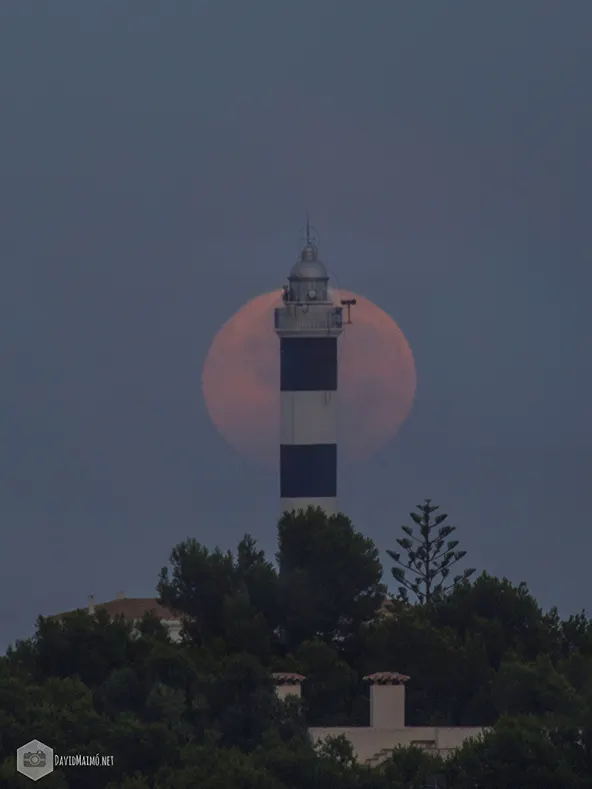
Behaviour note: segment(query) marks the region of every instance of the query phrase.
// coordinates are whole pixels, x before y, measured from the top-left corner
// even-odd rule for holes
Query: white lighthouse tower
[[[329,290],[327,270],[318,257],[318,251],[307,222],[306,241],[299,260],[292,268],[283,295],[284,306],[275,310],[275,330],[280,339],[280,388],[281,392],[280,457],[280,496],[281,512],[305,509],[310,506],[323,508],[328,514],[336,513],[337,479],[337,400],[338,378],[338,339],[343,329],[343,308],[333,304]]]

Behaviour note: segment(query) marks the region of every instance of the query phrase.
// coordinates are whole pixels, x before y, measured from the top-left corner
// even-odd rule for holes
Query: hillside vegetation
[[[592,789],[592,622],[582,613],[562,620],[555,610],[544,612],[523,584],[463,570],[452,582],[439,585],[433,568],[429,595],[421,594],[426,577],[425,560],[412,545],[400,549],[416,554],[403,562],[416,575],[391,602],[389,614],[377,614],[387,594],[379,549],[342,515],[327,518],[320,510],[283,517],[278,526],[278,554],[270,560],[247,535],[233,552],[222,552],[191,539],[175,547],[157,585],[161,601],[185,617],[183,643],[173,644],[159,621],[146,615],[135,634],[125,622],[81,611],[62,620],[39,618],[34,638],[16,643],[0,661],[0,787],[31,787],[31,782],[15,772],[15,749],[36,737],[60,754],[114,755],[114,766],[60,768],[41,780],[42,789],[418,789],[435,786],[453,789]],[[357,764],[347,743],[338,739],[316,750],[308,738],[307,725],[368,725],[368,689],[362,678],[375,670],[407,673],[407,724],[488,726],[492,730],[445,761],[415,749],[398,749],[379,767]],[[270,675],[273,671],[296,671],[306,676],[301,702],[276,700]],[[440,552],[451,553],[448,564],[462,560],[446,532]],[[426,526],[418,519],[415,523],[437,542],[441,520]],[[449,578],[446,563],[439,572]]]

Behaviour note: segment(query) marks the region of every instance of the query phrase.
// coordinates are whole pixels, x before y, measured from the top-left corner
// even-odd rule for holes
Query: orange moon
[[[275,291],[255,297],[233,315],[216,334],[205,360],[202,375],[202,389],[210,417],[221,435],[238,451],[268,467],[276,466],[279,452],[280,397],[279,384],[279,341],[274,330],[274,308],[282,306],[281,292]],[[367,459],[392,439],[411,411],[416,387],[416,372],[412,352],[401,330],[389,315],[366,298],[347,291],[332,289],[334,302],[355,298],[357,303],[351,310],[352,324],[346,326],[339,340],[339,457],[349,465]]]

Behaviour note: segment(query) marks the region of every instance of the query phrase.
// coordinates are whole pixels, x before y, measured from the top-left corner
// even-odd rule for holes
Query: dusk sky
[[[248,299],[282,286],[296,256],[306,209],[320,233],[321,255],[341,287],[366,296],[393,317],[409,341],[418,374],[414,408],[395,440],[363,466],[340,475],[340,505],[361,531],[375,539],[389,575],[387,555],[414,505],[429,496],[447,512],[471,566],[527,584],[545,608],[556,604],[564,615],[592,606],[590,482],[592,471],[592,233],[590,226],[592,103],[590,97],[592,5],[589,0],[533,0],[422,2],[327,0],[67,1],[4,0],[0,5],[0,250],[3,278],[0,296],[2,378],[0,500],[3,521],[0,560],[0,647],[32,633],[37,618],[117,596],[150,596],[173,546],[190,535],[212,547],[232,548],[247,531],[273,556],[279,500],[277,473],[263,471],[224,442],[209,419],[201,392],[202,365],[215,333]]]

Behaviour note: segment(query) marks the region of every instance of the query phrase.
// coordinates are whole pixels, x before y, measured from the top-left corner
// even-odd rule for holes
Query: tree
[[[456,631],[462,640],[469,634],[480,639],[484,644],[490,664],[497,671],[502,659],[510,651],[517,653],[524,662],[534,661],[539,654],[548,654],[555,658],[560,656],[560,643],[564,637],[562,624],[558,626],[553,612],[545,614],[524,583],[515,585],[505,578],[501,579],[482,573],[475,581],[456,585],[448,594],[435,602],[426,613],[437,628],[448,627]],[[567,638],[564,646],[565,654],[569,654],[571,641]]]
[[[387,760],[380,765],[379,769],[381,774],[386,780],[385,785],[394,789],[439,789],[445,785],[441,777],[444,767],[442,759],[436,754],[432,754],[414,746],[405,748],[396,748]]]
[[[456,526],[442,525],[448,516],[444,514],[437,515],[432,521],[431,515],[440,507],[431,505],[431,499],[425,499],[424,504],[416,506],[421,514],[411,512],[410,516],[419,529],[420,537],[415,537],[412,526],[402,526],[402,530],[408,536],[396,539],[398,544],[406,554],[406,561],[401,560],[401,553],[390,550],[386,553],[401,567],[394,567],[391,571],[395,580],[401,584],[398,591],[401,599],[407,600],[411,591],[420,603],[428,604],[458,584],[468,579],[476,570],[467,568],[446,585],[452,567],[466,555],[466,551],[457,551],[458,540],[446,539],[456,530]],[[406,575],[406,570],[414,578],[410,580]]]
[[[213,552],[193,538],[177,545],[171,553],[172,575],[167,567],[162,568],[157,589],[162,603],[186,616],[186,627],[195,643],[201,643],[213,637],[223,635],[223,611],[225,599],[235,591],[233,556],[229,551],[224,553],[217,547]]]
[[[569,681],[556,671],[548,656],[540,655],[534,663],[526,663],[518,660],[516,656],[510,656],[503,661],[493,683],[493,699],[500,714],[518,716],[530,714],[541,716],[549,714],[566,719],[578,717],[582,714],[582,701]]]
[[[219,748],[203,746],[189,748],[181,754],[183,766],[173,769],[164,765],[158,776],[158,789],[211,789],[286,789],[285,785],[277,780],[266,768],[255,759],[238,748]]]
[[[578,769],[566,745],[563,731],[549,726],[547,722],[532,716],[501,719],[493,729],[474,742],[467,742],[446,764],[447,788],[454,789],[515,789],[582,789],[591,785],[582,781],[587,775]]]
[[[339,642],[358,630],[361,624],[373,618],[386,594],[386,587],[381,583],[382,571],[377,549],[372,540],[355,530],[350,520],[343,514],[329,516],[319,508],[309,508],[307,512],[285,513],[278,525],[278,552],[280,601],[282,605],[283,628],[288,648],[297,648],[302,642],[319,638],[327,642]]]
[[[279,526],[278,570],[247,535],[232,554],[188,541],[172,551],[172,577],[165,573],[160,588],[164,602],[187,617],[183,641],[174,643],[154,616],[146,616],[133,631],[121,618],[111,621],[104,611],[92,616],[80,611],[60,619],[39,619],[35,635],[0,656],[0,787],[28,787],[30,780],[15,773],[15,750],[35,736],[61,754],[113,755],[114,766],[99,770],[59,767],[42,782],[52,789],[227,789],[445,789],[592,789],[592,623],[583,612],[563,621],[555,608],[545,614],[525,585],[485,575],[445,588],[443,574],[428,578],[429,606],[399,601],[386,617],[375,615],[385,593],[376,547],[342,515],[329,517],[319,509],[284,517]],[[386,669],[410,675],[405,697],[408,726],[475,725],[489,730],[448,759],[412,748],[397,748],[385,761],[359,764],[349,741],[337,738],[320,747],[312,742],[309,725],[368,725],[368,692],[362,677]],[[278,700],[269,673],[280,669],[306,675],[301,699]],[[453,553],[446,570],[458,553],[427,502],[427,518],[419,521],[436,553]],[[431,558],[430,573],[442,560]],[[414,581],[426,598],[425,583]]]
[[[306,706],[308,724],[312,726],[336,726],[348,724],[352,717],[352,706],[359,683],[356,671],[349,666],[335,647],[318,640],[303,643],[294,655],[296,665],[292,668],[286,665],[287,670],[296,670],[308,678],[303,688],[303,701]],[[364,695],[367,707],[367,691]]]
[[[437,626],[431,622],[426,607],[417,605],[408,607],[398,617],[381,619],[364,628],[356,645],[358,653],[348,656],[348,662],[356,668],[359,678],[380,670],[398,671],[411,677],[406,686],[406,710],[407,724],[413,726],[424,725],[443,726],[491,724],[495,718],[495,710],[490,702],[492,671],[482,642],[469,636],[461,640],[453,627]]]
[[[37,630],[33,639],[19,642],[7,652],[11,660],[36,678],[51,676],[67,677],[77,675],[88,685],[95,686],[104,681],[114,668],[128,665],[137,646],[130,637],[131,626],[120,618],[112,620],[103,609],[90,616],[86,611],[78,610],[60,619],[39,617],[37,624]]]
[[[194,643],[204,645],[216,638],[228,645],[233,652],[245,649],[255,652],[264,660],[269,654],[279,618],[277,573],[272,564],[265,559],[264,552],[257,549],[255,540],[247,534],[237,547],[236,557],[229,551],[224,553],[218,548],[212,551],[192,538],[174,547],[170,558],[172,572],[166,567],[162,568],[157,589],[162,603],[185,615],[185,632]]]

